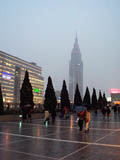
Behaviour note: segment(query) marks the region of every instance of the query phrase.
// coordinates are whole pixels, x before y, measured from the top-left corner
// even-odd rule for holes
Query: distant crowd
[[[85,132],[88,133],[89,131],[89,126],[91,118],[91,114],[89,108],[88,110],[86,106],[86,109],[82,111],[78,112],[76,112],[77,117],[76,122],[78,124],[80,132],[84,131],[83,130],[83,125],[85,122]],[[111,110],[113,109],[114,113],[115,114],[120,112],[120,107],[119,105],[115,105],[111,106],[112,105],[108,105],[103,107],[102,106],[101,110],[100,109],[95,109],[94,112],[97,117],[98,113],[98,110],[100,114],[100,111],[101,111],[101,112],[103,116],[103,119],[104,121],[107,116],[108,121],[110,116],[111,118],[111,112],[112,114]],[[51,113],[47,110],[45,110],[44,113],[45,117],[44,115],[44,124],[48,126],[50,122],[50,118],[53,125],[55,123],[56,115],[56,110],[52,111]],[[24,110],[22,110],[22,114],[23,122],[32,122],[32,111],[31,107],[27,104],[25,108],[24,106]],[[68,108],[65,105],[63,109],[60,113],[62,113],[59,116],[60,118],[65,120],[68,119],[69,119],[69,114],[70,116]]]

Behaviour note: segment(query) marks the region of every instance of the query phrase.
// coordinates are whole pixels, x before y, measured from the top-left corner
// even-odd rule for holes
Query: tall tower
[[[73,103],[74,98],[75,88],[76,88],[76,84],[78,84],[79,90],[82,97],[83,97],[83,63],[81,57],[80,48],[79,50],[78,40],[77,36],[76,36],[73,49],[72,48],[71,59],[69,63],[69,93],[70,99]]]

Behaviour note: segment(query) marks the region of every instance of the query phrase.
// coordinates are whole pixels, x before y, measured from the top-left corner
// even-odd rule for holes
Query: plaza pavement
[[[33,119],[32,123],[22,123],[21,121],[7,122],[0,122],[0,160],[120,160],[120,115],[118,112],[115,116],[113,112],[109,120],[106,117],[104,120],[100,112],[97,116],[91,113],[91,117],[90,130],[88,134],[83,131],[81,134],[76,123],[76,113],[70,115],[70,119],[64,120],[59,118],[59,114],[54,125],[51,124],[47,126],[45,126],[42,119]]]

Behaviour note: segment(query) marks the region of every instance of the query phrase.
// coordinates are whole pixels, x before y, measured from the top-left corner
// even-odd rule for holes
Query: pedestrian
[[[66,119],[67,111],[67,107],[65,105],[63,111],[64,115],[64,119]]]
[[[45,112],[44,124],[47,124],[45,123],[49,124],[49,115],[50,117],[49,112],[47,109]]]
[[[114,112],[116,115],[117,109],[117,104],[115,104],[114,107]]]
[[[120,113],[120,105],[118,105],[118,113]]]
[[[87,108],[85,115],[85,132],[88,132],[89,130],[89,125],[91,117],[90,112]]]
[[[26,122],[28,122],[28,118],[29,106],[31,105],[28,104],[26,104],[22,106],[22,117],[23,123]]]
[[[55,122],[56,115],[56,111],[54,109],[51,114],[52,122],[53,125]]]
[[[83,122],[85,118],[85,111],[82,111],[78,113],[79,120],[78,121],[79,128],[82,133],[83,127]]]
[[[97,112],[97,108],[95,108],[95,114],[97,117],[98,110]]]
[[[23,106],[21,107],[22,111],[22,121],[23,123],[26,122],[27,116],[27,112],[25,107]]]
[[[32,109],[29,109],[28,116],[28,121],[32,122]]]
[[[103,116],[103,120],[105,120],[106,112],[106,108],[104,106],[101,111]]]
[[[28,124],[29,120],[31,120],[31,112],[30,114],[32,107],[32,105],[28,103],[27,103],[24,108],[25,108],[26,112],[26,120]]]
[[[77,117],[76,121],[78,128],[79,126],[78,122],[79,120],[79,113],[77,113]]]
[[[109,106],[108,105],[106,110],[107,114],[107,119],[109,119],[109,114],[110,116],[111,111]]]

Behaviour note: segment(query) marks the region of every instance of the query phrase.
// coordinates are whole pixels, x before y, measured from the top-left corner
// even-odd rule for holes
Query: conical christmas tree
[[[30,82],[29,77],[28,71],[25,72],[25,76],[20,92],[20,105],[22,108],[26,105],[28,104],[32,106],[31,107],[32,109],[34,105],[33,100],[33,95],[32,86]]]
[[[83,104],[87,106],[88,109],[90,109],[90,93],[88,87],[86,87],[86,90],[83,101]]]
[[[3,99],[1,87],[1,83],[0,86],[0,114],[2,114],[4,110]]]
[[[97,109],[97,104],[98,106],[97,99],[96,92],[95,88],[93,88],[92,101],[92,105],[93,109]]]
[[[101,92],[101,90],[99,90],[99,91],[98,104],[99,108],[101,109],[103,106],[103,98]]]
[[[76,86],[76,88],[74,98],[74,106],[78,106],[82,105],[82,100],[80,92],[78,87],[78,83]]]
[[[45,92],[45,96],[44,105],[45,110],[47,110],[52,113],[53,112],[54,112],[56,108],[57,102],[54,89],[53,86],[51,77],[49,75],[48,80],[47,87]]]
[[[107,100],[104,92],[103,94],[103,106],[107,106]]]
[[[63,109],[66,105],[67,109],[70,109],[70,103],[68,91],[67,89],[65,80],[64,79],[63,84],[61,92],[61,96],[60,94],[61,98],[61,111],[63,111]]]

